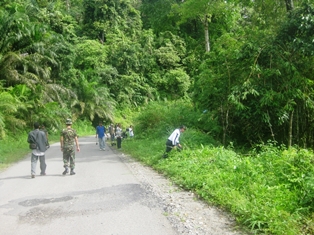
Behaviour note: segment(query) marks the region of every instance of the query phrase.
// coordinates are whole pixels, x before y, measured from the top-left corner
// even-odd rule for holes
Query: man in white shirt
[[[133,127],[134,126],[130,125],[129,130],[129,137],[132,138],[134,137]]]
[[[164,155],[163,153],[163,158],[167,158],[168,157],[168,153],[174,148],[177,147],[177,149],[179,152],[182,148],[181,144],[179,142],[180,134],[184,132],[186,129],[187,128],[183,125],[173,131],[172,133],[168,138],[166,144],[166,149]]]

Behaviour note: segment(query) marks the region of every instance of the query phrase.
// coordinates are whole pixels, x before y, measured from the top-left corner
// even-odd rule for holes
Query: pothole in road
[[[32,199],[23,201],[18,203],[20,205],[26,207],[30,207],[37,206],[42,204],[46,204],[60,202],[65,202],[73,199],[73,197],[71,196],[66,196],[64,197],[57,198],[41,199]]]

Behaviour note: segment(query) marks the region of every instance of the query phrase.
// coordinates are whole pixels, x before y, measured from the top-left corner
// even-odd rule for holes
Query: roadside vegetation
[[[136,139],[124,141],[124,150],[140,160],[166,175],[183,188],[194,191],[205,200],[223,207],[235,215],[239,222],[256,233],[301,235],[314,234],[313,167],[312,151],[314,144],[314,5],[312,0],[265,0],[261,1],[237,0],[66,0],[1,0],[0,5],[0,129],[0,170],[29,153],[26,136],[35,121],[45,125],[50,134],[50,141],[57,141],[65,119],[71,118],[79,135],[94,134],[94,128],[101,120],[106,124],[120,122],[125,129],[131,124],[135,127]],[[176,127],[184,123],[188,128],[182,139],[185,149],[179,154],[172,151],[170,159],[160,159],[167,136]]]
[[[181,136],[181,142],[184,147],[183,152],[171,151],[168,159],[162,158],[166,140],[173,129],[184,123],[194,122],[194,120],[182,119],[181,113],[190,114],[194,111],[182,102],[174,104],[167,103],[153,104],[142,110],[136,119],[134,128],[135,138],[124,140],[122,146],[123,151],[169,178],[176,184],[186,190],[192,191],[208,203],[216,205],[228,211],[234,215],[239,224],[248,229],[255,234],[298,235],[305,235],[314,234],[314,215],[313,211],[314,195],[314,156],[311,150],[294,147],[287,148],[271,141],[257,145],[248,151],[235,149],[231,143],[226,148],[216,142],[206,133],[202,133],[193,127],[188,128]]]

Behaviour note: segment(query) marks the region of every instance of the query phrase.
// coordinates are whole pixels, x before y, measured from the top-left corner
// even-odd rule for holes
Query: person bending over
[[[182,149],[182,147],[179,141],[180,135],[182,133],[186,130],[186,127],[183,125],[173,131],[172,133],[168,138],[166,142],[166,147],[165,151],[163,155],[164,158],[166,158],[168,157],[168,153],[174,148],[177,148],[178,151],[181,151]]]

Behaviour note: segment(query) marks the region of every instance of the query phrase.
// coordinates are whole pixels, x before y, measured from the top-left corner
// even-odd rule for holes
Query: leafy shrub
[[[184,100],[171,101],[173,102],[165,101],[153,102],[149,103],[149,105],[142,109],[139,115],[135,120],[136,124],[136,129],[138,134],[140,138],[145,138],[152,137],[150,138],[165,136],[171,133],[173,129],[178,127],[181,125],[186,125],[188,128],[192,126],[194,127],[199,120],[200,114],[194,110],[193,105],[189,101]],[[200,142],[198,143],[214,142],[213,138],[209,137],[206,137],[206,135],[199,132],[194,132],[193,136]],[[199,140],[205,138],[205,140]]]
[[[211,145],[203,146],[195,142],[196,138],[189,138],[189,130],[182,135],[182,141],[184,146],[188,140],[188,145],[194,147],[185,149],[181,152],[171,151],[168,159],[161,159],[165,144],[165,140],[151,138],[139,141],[125,141],[124,149],[140,160],[144,162],[173,180],[178,185],[187,190],[192,190],[209,203],[218,205],[233,213],[236,217],[238,222],[246,226],[256,233],[281,235],[312,234],[314,225],[311,221],[313,214],[313,177],[314,173],[313,162],[313,153],[308,150],[300,150],[293,148],[287,149],[283,146],[277,146],[272,142],[259,146],[259,151],[255,150],[245,155],[240,155],[233,150]]]
[[[182,152],[171,151],[167,159],[161,158],[165,148],[166,139],[173,129],[181,124],[195,126],[195,121],[200,115],[193,111],[193,106],[183,101],[175,102],[155,102],[141,112],[136,120],[146,138],[140,140],[132,139],[124,142],[124,150],[134,157],[165,175],[182,188],[196,192],[198,196],[202,198],[211,204],[215,204],[228,210],[236,217],[239,223],[249,228],[256,234],[294,235],[314,234],[313,214],[314,194],[314,160],[312,151],[293,147],[287,148],[282,145],[278,146],[276,142],[269,141],[265,144],[256,145],[254,149],[248,152],[238,153],[231,147],[227,149],[218,145],[212,136],[190,127],[181,135],[180,142],[184,147]]]

